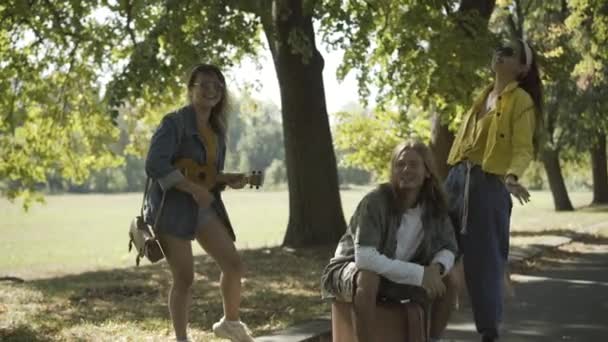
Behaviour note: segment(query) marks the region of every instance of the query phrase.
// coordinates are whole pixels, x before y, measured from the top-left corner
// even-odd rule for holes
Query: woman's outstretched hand
[[[518,182],[514,176],[508,175],[505,179],[505,185],[507,189],[522,205],[530,201],[530,194],[527,189],[527,188],[522,185]]]

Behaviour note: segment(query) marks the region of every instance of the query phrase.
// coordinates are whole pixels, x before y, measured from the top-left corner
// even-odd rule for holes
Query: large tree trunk
[[[446,177],[448,171],[447,160],[454,138],[453,133],[449,131],[448,125],[442,122],[441,118],[436,113],[432,119],[432,123],[431,142],[430,146],[439,169],[440,177]],[[495,0],[463,0],[458,9],[459,14],[477,13],[481,18],[486,19],[482,22],[486,27],[495,6]],[[467,28],[471,28],[469,23],[466,25],[462,25],[463,29]],[[475,31],[469,31],[473,40]],[[482,28],[487,30],[487,27]]]
[[[542,153],[542,159],[547,175],[554,202],[555,210],[558,211],[572,211],[574,210],[567,191],[561,169],[559,158],[559,153],[558,151],[546,149]]]
[[[443,180],[447,177],[448,171],[447,159],[454,140],[454,134],[450,132],[447,125],[442,124],[440,114],[433,114],[431,126],[431,138],[430,147],[437,162],[436,164],[440,176]]]
[[[480,16],[488,21],[493,11],[495,6],[496,0],[462,0],[460,5],[458,11],[462,13],[477,11]]]
[[[591,149],[592,176],[593,180],[593,198],[592,203],[593,205],[604,204],[608,204],[608,166],[606,144],[606,134],[599,134],[597,143]]]
[[[289,220],[283,246],[300,247],[336,243],[344,232],[346,227],[340,201],[336,163],[325,100],[324,85],[322,75],[324,60],[316,47],[314,30],[311,13],[303,13],[302,0],[274,1],[273,17],[263,21],[265,31],[273,57],[280,88],[290,207]],[[294,36],[300,41],[293,41]]]

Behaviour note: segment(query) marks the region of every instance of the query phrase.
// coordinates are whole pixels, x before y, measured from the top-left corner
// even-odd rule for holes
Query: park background
[[[93,1],[84,3],[67,1],[8,1],[0,6],[0,193],[0,278],[0,338],[10,340],[69,340],[161,338],[171,336],[164,299],[169,280],[165,264],[134,268],[134,254],[127,251],[127,231],[131,218],[138,212],[145,178],[144,157],[151,134],[164,114],[186,103],[185,79],[190,67],[198,62],[217,63],[226,73],[231,97],[227,171],[265,170],[265,187],[224,193],[237,235],[237,242],[249,269],[245,282],[244,316],[258,335],[328,312],[327,305],[319,300],[318,276],[360,198],[376,184],[386,180],[390,151],[397,142],[411,137],[428,141],[445,176],[445,162],[454,130],[475,94],[491,80],[490,59],[494,48],[508,39],[526,37],[537,52],[545,86],[545,138],[540,152],[521,181],[532,190],[532,202],[527,206],[514,205],[512,228],[515,238],[542,238],[547,234],[608,237],[607,109],[608,3],[596,0],[530,1],[330,1],[218,1]],[[197,249],[197,277],[193,329],[195,336],[206,341],[211,324],[218,314],[217,268]]]

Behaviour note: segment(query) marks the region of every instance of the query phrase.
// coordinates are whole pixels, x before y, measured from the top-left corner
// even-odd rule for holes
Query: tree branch
[[[560,9],[561,19],[564,23],[565,21],[569,15],[568,5],[566,0],[562,0],[561,3],[561,11]]]
[[[470,15],[476,11],[480,17],[484,19],[487,23],[492,13],[495,5],[495,0],[463,0],[458,8],[457,15],[455,19],[457,24],[470,39],[474,39],[476,35],[474,29],[472,29],[466,25],[467,18],[465,17]]]
[[[15,84],[16,80],[12,80],[11,85],[13,86],[14,92],[13,90],[12,95],[10,98],[10,103],[9,110],[7,116],[7,120],[9,128],[8,128],[10,133],[13,134],[16,128],[15,119],[14,120],[15,110],[15,104],[17,100],[17,92],[18,90],[16,85]]]
[[[66,77],[64,81],[61,85],[59,92],[59,98],[61,102],[61,109],[58,108],[57,111],[59,111],[58,116],[58,120],[53,120],[52,127],[58,122],[63,120],[67,111],[68,105],[65,96],[65,92],[68,82],[70,79],[69,77],[72,72],[74,65],[76,61],[76,53],[79,47],[80,41],[75,41],[73,47],[70,52],[68,56],[68,62],[69,66],[66,72]]]
[[[507,22],[508,22],[510,30],[512,35],[516,37],[520,37],[519,36],[517,28],[517,24],[515,22],[515,20],[512,13],[509,13]]]
[[[47,5],[53,16],[53,27],[59,31],[61,39],[64,45],[68,46],[68,42],[65,37],[70,37],[79,40],[82,38],[77,32],[81,29],[82,25],[79,20],[71,23],[72,25],[73,31],[70,31],[63,26],[64,23],[66,23],[65,16],[60,12],[56,8],[49,0],[44,0]]]
[[[521,0],[515,0],[515,8],[517,16],[517,29],[516,34],[519,39],[523,39],[524,27],[524,18],[523,9],[521,4]]]
[[[37,39],[31,45],[31,47],[37,48],[38,46],[44,42],[44,38],[42,34],[33,24],[29,19],[24,18],[21,20],[21,24],[23,24],[33,31],[35,38]],[[13,47],[14,45],[14,41],[12,35],[11,37],[11,43]],[[16,31],[13,33],[15,34],[18,32]]]
[[[226,0],[227,6],[246,12],[254,14],[261,18],[264,12],[270,12],[270,8],[267,6],[273,1],[265,0],[250,0],[246,1],[234,0]]]
[[[446,3],[445,2],[443,6],[447,16],[451,16],[452,15],[452,11],[448,4]]]
[[[524,15],[526,15],[530,13],[530,10],[532,6],[533,2],[532,0],[528,0],[528,6],[527,4],[526,8],[524,12]]]
[[[136,38],[135,32],[131,26],[131,22],[133,21],[132,12],[133,8],[133,4],[132,1],[128,0],[126,2],[126,14],[127,16],[126,29],[130,37],[133,44],[134,45],[137,43]]]
[[[0,20],[0,27],[3,27],[4,23],[8,18],[12,18],[13,16],[11,12],[7,10],[6,10],[1,14],[3,14],[1,19]]]
[[[374,10],[378,10],[378,9],[373,1],[367,0],[365,0],[365,2],[368,6],[369,7],[373,9]]]
[[[366,3],[368,7],[369,8],[373,11],[379,11],[380,8],[382,13],[381,13],[384,17],[384,22],[382,26],[378,31],[378,36],[381,37],[385,34],[384,33],[388,27],[390,22],[390,8],[388,9],[385,7],[390,7],[390,4],[387,5],[383,3],[386,6],[378,6],[378,7],[372,2],[368,0],[365,0]]]

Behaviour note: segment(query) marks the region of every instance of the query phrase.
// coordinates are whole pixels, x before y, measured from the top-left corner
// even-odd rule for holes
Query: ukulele
[[[204,186],[209,190],[221,185],[229,185],[234,180],[244,177],[246,182],[251,188],[255,187],[257,189],[263,185],[263,176],[261,171],[253,171],[248,175],[244,173],[218,173],[215,166],[201,165],[191,159],[185,158],[179,159],[173,165],[179,169],[186,178],[193,182]]]

